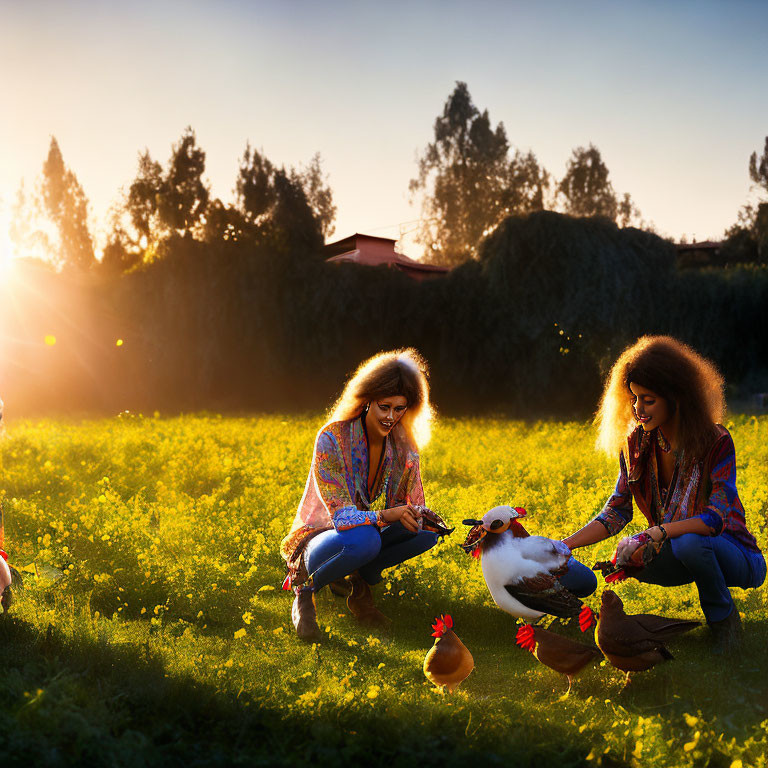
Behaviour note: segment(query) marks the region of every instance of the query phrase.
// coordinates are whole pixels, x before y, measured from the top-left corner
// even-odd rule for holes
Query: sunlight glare
[[[0,209],[0,279],[5,280],[11,271],[13,261],[15,254],[15,250],[9,235],[9,221],[5,212]]]

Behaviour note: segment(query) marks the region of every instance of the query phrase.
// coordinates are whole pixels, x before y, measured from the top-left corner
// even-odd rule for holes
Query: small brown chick
[[[588,646],[539,627],[526,624],[519,629],[516,636],[516,643],[525,650],[529,650],[540,662],[550,668],[567,676],[568,680],[568,689],[562,698],[569,694],[573,679],[583,668],[592,661],[602,656],[601,652],[595,647]]]
[[[471,654],[452,629],[453,621],[450,615],[441,615],[432,626],[434,631],[432,636],[436,638],[433,646],[427,653],[424,661],[423,670],[426,678],[439,687],[447,688],[450,693],[470,674],[474,667],[474,661]]]
[[[631,672],[648,670],[660,662],[674,658],[664,644],[667,640],[701,625],[698,621],[674,619],[648,614],[627,615],[624,610],[622,601],[613,591],[605,590],[602,595],[601,605],[596,632],[597,645],[611,664],[626,673],[625,687],[629,683]]]

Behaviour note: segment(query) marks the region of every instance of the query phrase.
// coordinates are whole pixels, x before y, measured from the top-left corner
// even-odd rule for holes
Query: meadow
[[[422,460],[426,502],[458,529],[428,554],[389,572],[375,593],[379,607],[394,620],[390,631],[361,630],[348,615],[343,601],[324,590],[317,600],[324,641],[309,646],[296,640],[290,620],[291,594],[280,590],[285,571],[278,550],[303,490],[319,415],[237,418],[202,415],[165,418],[125,414],[109,420],[15,422],[0,441],[0,495],[5,511],[5,548],[27,585],[8,615],[0,616],[0,749],[4,763],[37,765],[270,765],[283,764],[460,765],[474,759],[488,765],[765,767],[768,753],[768,614],[765,589],[733,591],[746,629],[745,649],[734,658],[712,656],[704,626],[672,644],[675,660],[640,675],[622,692],[623,674],[603,664],[586,669],[565,699],[566,680],[514,645],[517,622],[492,604],[477,561],[462,552],[463,520],[504,502],[528,509],[527,530],[562,539],[600,510],[614,485],[617,463],[593,450],[594,434],[589,423],[441,419]],[[728,423],[737,447],[739,488],[751,529],[765,550],[768,507],[768,416],[736,415]],[[420,665],[432,641],[430,624],[439,613],[452,613],[456,632],[472,652],[477,667],[455,694],[443,695],[424,679]],[[702,620],[694,586],[663,590],[629,581],[617,586],[629,612],[649,611]],[[577,553],[588,565],[611,552],[611,541]],[[587,603],[598,606],[601,585]]]

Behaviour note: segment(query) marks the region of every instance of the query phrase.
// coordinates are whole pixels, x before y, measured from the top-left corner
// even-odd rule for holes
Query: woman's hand
[[[383,510],[380,516],[388,523],[392,523],[398,521],[408,530],[414,533],[418,531],[418,520],[421,516],[420,510],[414,505],[409,504]]]
[[[634,537],[625,537],[618,542],[616,549],[616,563],[620,565],[626,564],[629,560],[634,552],[641,546],[641,542]]]

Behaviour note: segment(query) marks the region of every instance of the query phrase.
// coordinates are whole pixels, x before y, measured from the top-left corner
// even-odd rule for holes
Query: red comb
[[[520,647],[533,653],[536,645],[535,634],[534,628],[529,624],[525,624],[519,628],[516,634],[516,642]]]
[[[581,632],[585,632],[595,624],[595,613],[585,604],[584,604],[579,614],[579,624]]]
[[[434,631],[432,635],[434,637],[442,637],[447,631],[451,629],[453,625],[453,621],[451,615],[441,615],[440,617],[436,617],[435,623],[432,627]]]
[[[474,548],[471,552],[471,557],[479,559],[481,556],[481,552],[479,546]]]
[[[514,507],[514,509],[518,514],[520,517],[524,517],[527,515],[527,511],[524,508],[520,507]]]
[[[282,589],[285,590],[290,590],[291,588],[291,578],[289,573],[282,584]]]
[[[624,581],[627,577],[626,572],[622,569],[605,577],[606,583],[610,583]]]

